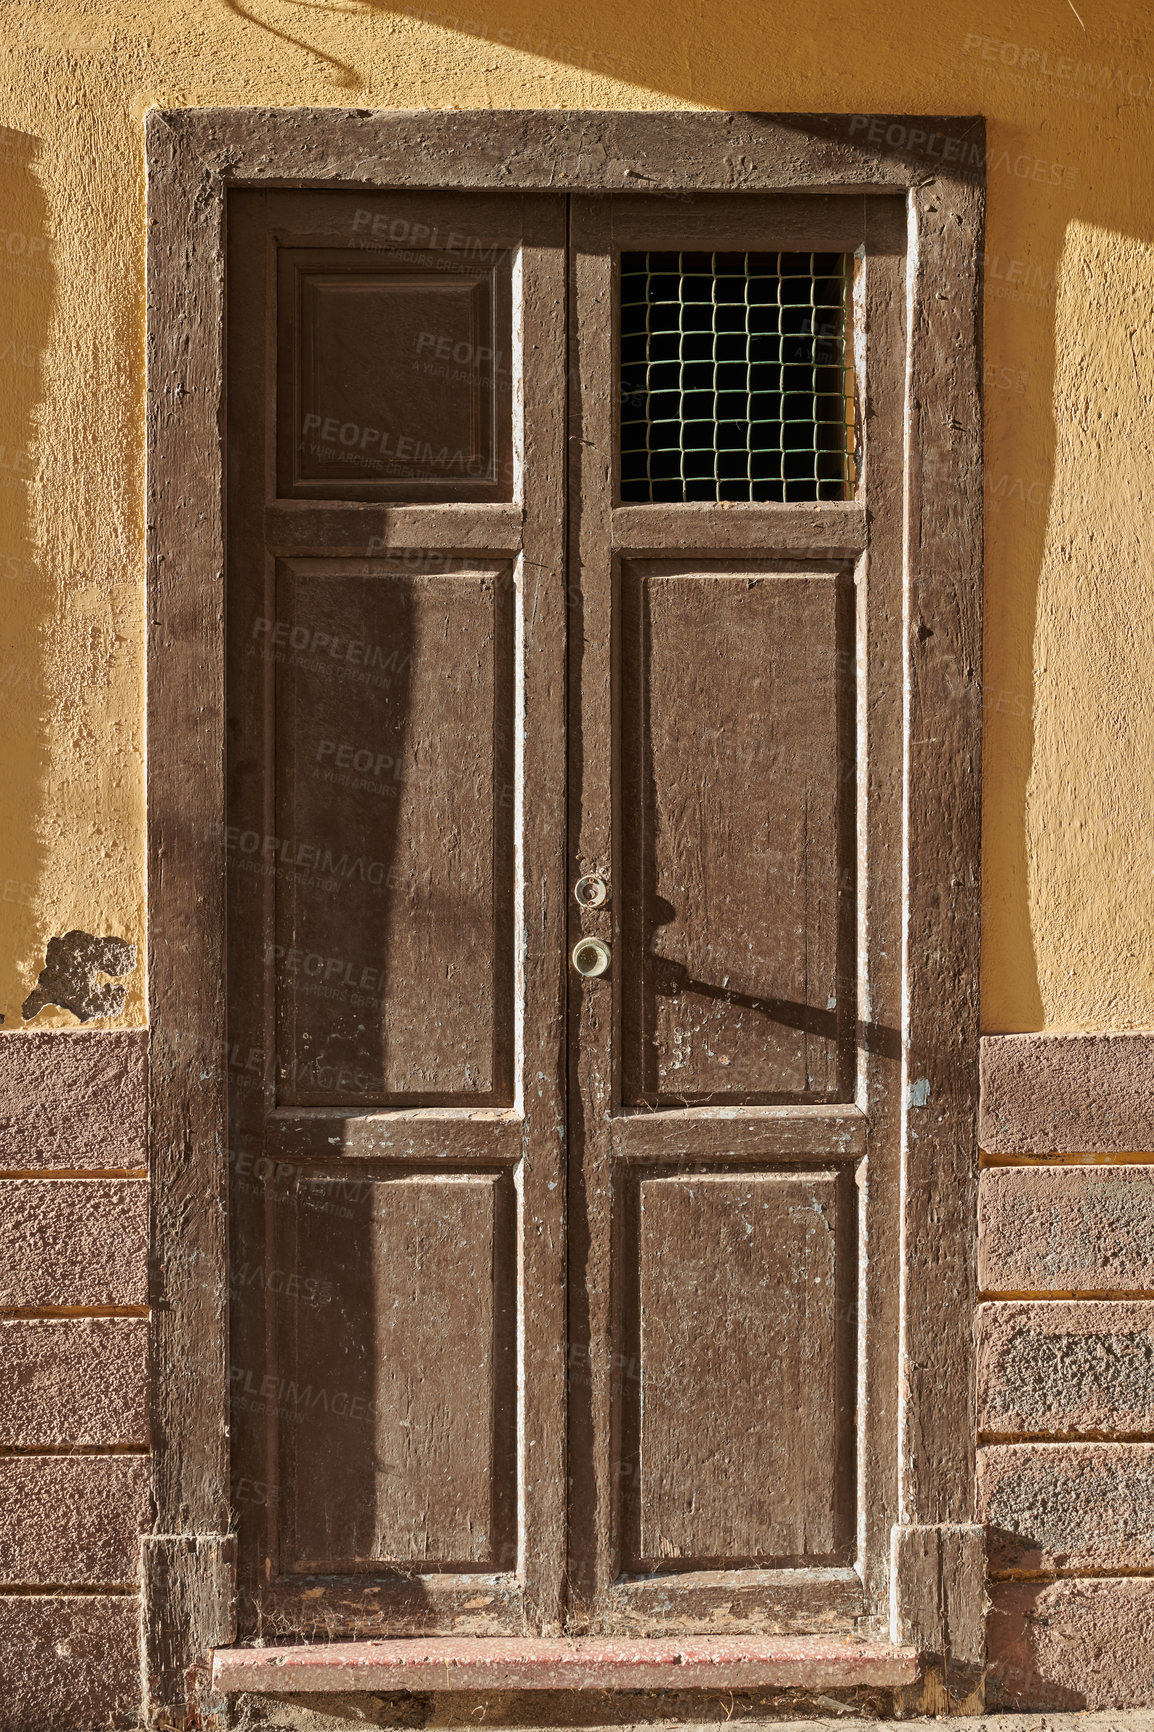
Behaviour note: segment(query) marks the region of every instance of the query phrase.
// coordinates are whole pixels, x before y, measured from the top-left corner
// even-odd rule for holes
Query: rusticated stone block
[[[979,1198],[979,1283],[984,1292],[1118,1292],[1154,1290],[1154,1167],[1131,1165],[997,1168],[981,1172]]]
[[[148,1325],[145,1319],[128,1318],[0,1319],[0,1446],[31,1448],[143,1444],[148,1441]]]
[[[149,1462],[142,1456],[15,1456],[0,1458],[0,1582],[6,1585],[79,1587],[132,1585],[138,1582],[140,1537],[150,1524]]]
[[[985,1036],[981,1042],[980,1145],[991,1153],[1017,1154],[1154,1152],[1154,1033],[1078,1034],[1032,1034]]]
[[[44,1180],[0,1179],[0,1306],[17,1307],[144,1305],[147,1300],[148,1184],[144,1179]]]
[[[0,1033],[0,1169],[15,1170],[141,1168],[147,1165],[147,1030],[75,1031],[67,1029]]]
[[[1114,1570],[1154,1570],[1154,1443],[999,1444],[978,1451],[979,1517],[988,1524],[988,1557],[992,1571]]]
[[[1062,1435],[1109,1432],[1154,1434],[1154,1301],[1023,1301],[1009,1300],[983,1304],[978,1311],[978,1425],[982,1432]]]
[[[988,1624],[988,1650],[991,1688],[999,1706],[1036,1710],[1053,1709],[1140,1708],[1154,1706],[1154,1667],[1151,1663],[1151,1632],[1154,1628],[1154,1579],[1106,1577],[1039,1582],[1001,1582],[991,1585],[992,1606]]]
[[[135,1596],[64,1595],[0,1596],[0,1732],[85,1732],[97,1728],[138,1726],[140,1690],[139,1633],[139,1599]]]

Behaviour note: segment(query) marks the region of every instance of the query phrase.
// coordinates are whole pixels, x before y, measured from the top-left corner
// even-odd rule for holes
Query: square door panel
[[[281,249],[278,262],[278,492],[282,497],[367,498],[406,500],[506,500],[512,497],[510,253],[496,248],[468,265],[442,252],[367,255],[351,249]]]

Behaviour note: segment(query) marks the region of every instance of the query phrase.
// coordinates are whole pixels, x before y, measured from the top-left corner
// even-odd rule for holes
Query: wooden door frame
[[[149,940],[153,1533],[144,1541],[145,1679],[150,1713],[184,1724],[196,1693],[195,1670],[210,1649],[233,1638],[234,1541],[230,1537],[225,945],[224,428],[225,197],[230,186],[654,192],[680,198],[716,192],[904,193],[909,214],[905,549],[905,956],[900,1495],[892,1632],[929,1652],[979,1664],[983,1550],[974,1507],[975,1432],[972,1322],[976,1296],[982,541],[983,522],[980,317],[985,145],[982,119],[682,112],[395,112],[211,109],[150,112],[147,118],[147,467]]]

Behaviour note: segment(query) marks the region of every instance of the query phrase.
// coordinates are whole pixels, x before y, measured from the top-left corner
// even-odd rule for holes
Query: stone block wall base
[[[1006,1581],[993,1584],[989,1633],[990,1689],[998,1706],[1044,1709],[1107,1709],[1116,1704],[1142,1710],[1148,1728],[1154,1703],[1154,1666],[1151,1662],[1151,1632],[1154,1628],[1154,1577],[1101,1577],[1044,1581]]]
[[[135,1727],[139,1711],[139,1601],[136,1595],[62,1594],[0,1596],[0,1732],[73,1732],[73,1728]]]

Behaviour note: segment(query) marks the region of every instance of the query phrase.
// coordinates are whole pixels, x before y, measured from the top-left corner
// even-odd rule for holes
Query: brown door
[[[571,988],[570,1340],[570,1614],[601,1628],[699,1630],[831,1629],[884,1610],[889,1526],[895,1516],[896,1222],[899,1075],[901,640],[898,495],[902,212],[883,200],[722,198],[573,200],[575,416],[570,555],[579,615],[571,638],[570,818],[574,872],[606,872],[611,902],[576,914],[583,930],[613,941],[611,974]]]
[[[897,1487],[897,1228],[901,926],[900,438],[904,223],[885,198],[605,199],[273,191],[233,194],[229,217],[230,1067],[233,1455],[243,1634],[844,1629],[884,1614]]]

